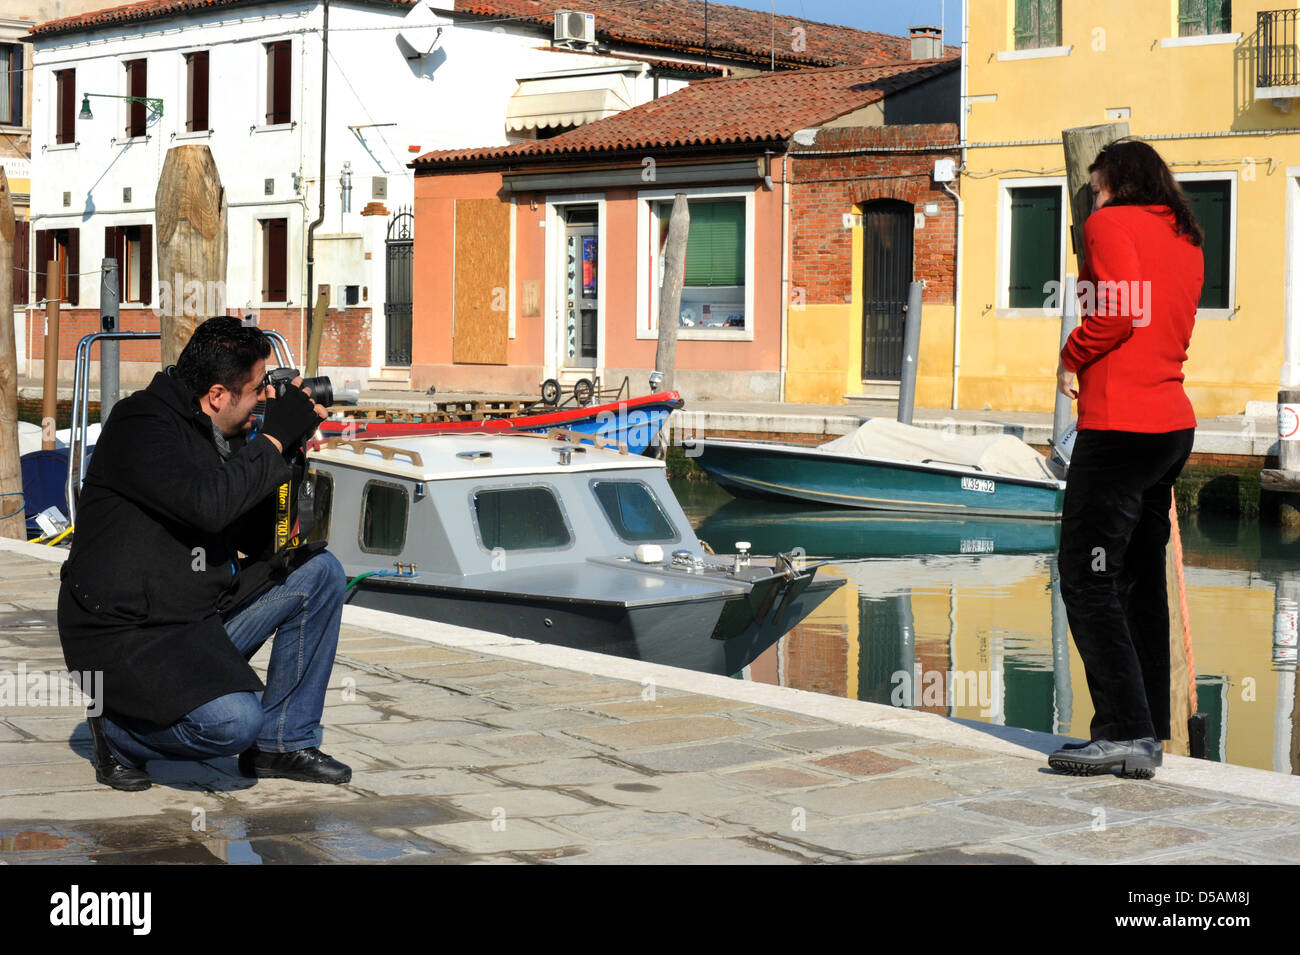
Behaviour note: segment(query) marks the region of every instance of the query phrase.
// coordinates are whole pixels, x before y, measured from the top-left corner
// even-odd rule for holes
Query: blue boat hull
[[[719,552],[731,551],[736,541],[747,540],[755,553],[778,553],[800,548],[808,558],[852,558],[944,554],[1054,553],[1059,547],[1059,524],[1047,521],[989,517],[952,517],[943,515],[833,508],[786,502],[733,500],[709,515],[696,529],[697,536]]]
[[[1064,482],[1004,477],[967,468],[865,458],[799,447],[703,439],[686,453],[722,487],[737,497],[809,502],[837,507],[972,516],[1014,517],[1024,519],[1059,520],[1064,494]]]
[[[581,434],[594,436],[625,445],[631,454],[644,454],[653,438],[664,425],[674,408],[665,406],[638,409],[631,409],[623,413],[602,413],[590,418],[565,424],[564,429]],[[530,432],[546,432],[555,426],[545,426],[536,428],[520,428],[515,430]]]

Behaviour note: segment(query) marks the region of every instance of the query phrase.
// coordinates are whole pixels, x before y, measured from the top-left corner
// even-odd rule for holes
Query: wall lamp
[[[93,116],[89,101],[90,96],[123,99],[133,103],[143,103],[152,112],[158,116],[163,115],[163,100],[159,98],[153,98],[124,95],[84,93],[79,120],[92,120]]]

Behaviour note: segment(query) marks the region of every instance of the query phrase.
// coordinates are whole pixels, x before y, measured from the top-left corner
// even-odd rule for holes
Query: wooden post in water
[[[186,144],[168,149],[155,194],[157,232],[159,297],[157,308],[160,318],[162,368],[175,363],[197,325],[208,318],[226,312],[225,284],[227,260],[227,205],[216,164],[207,145]]]
[[[25,520],[17,421],[17,361],[14,319],[13,284],[14,241],[16,228],[6,172],[0,167],[0,537],[25,540]]]
[[[689,233],[690,214],[688,201],[685,193],[677,193],[674,199],[664,251],[665,270],[661,289],[658,322],[658,339],[655,368],[663,374],[662,391],[674,390],[675,354],[685,273],[685,262]]]
[[[1067,184],[1072,220],[1071,233],[1077,266],[1081,269],[1084,261],[1083,224],[1092,210],[1093,199],[1090,184],[1091,175],[1088,170],[1102,148],[1112,142],[1129,135],[1128,123],[1109,123],[1095,126],[1083,127],[1064,130],[1062,134],[1067,170]]]
[[[55,435],[57,416],[58,351],[60,304],[63,287],[62,268],[57,259],[51,259],[46,265],[46,326],[44,346],[44,364],[42,407],[42,450],[53,450],[55,446]]]

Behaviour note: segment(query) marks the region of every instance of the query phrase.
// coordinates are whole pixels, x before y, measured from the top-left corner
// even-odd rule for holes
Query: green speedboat
[[[836,507],[974,517],[1010,517],[1035,520],[1059,520],[1065,487],[1060,466],[1011,434],[968,436],[902,424],[885,419],[868,419],[857,431],[821,446],[813,447],[707,438],[686,447],[687,454],[721,486],[735,496],[816,503]]]

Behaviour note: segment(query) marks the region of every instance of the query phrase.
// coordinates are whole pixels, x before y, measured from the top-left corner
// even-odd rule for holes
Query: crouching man
[[[69,669],[102,672],[102,715],[88,718],[97,781],[130,792],[151,786],[144,766],[151,760],[198,760],[237,754],[242,775],[338,784],[350,781],[351,769],[317,749],[324,698],[336,651],[345,583],[342,567],[320,544],[273,553],[275,491],[292,477],[291,459],[326,413],[296,387],[275,398],[266,378],[269,339],[234,317],[216,317],[199,326],[174,367],[157,374],[147,388],[117,403],[99,438],[80,494],[70,555],[63,568],[58,610],[60,637]],[[247,662],[274,633],[265,687]],[[247,441],[252,408],[267,399],[261,433]]]

